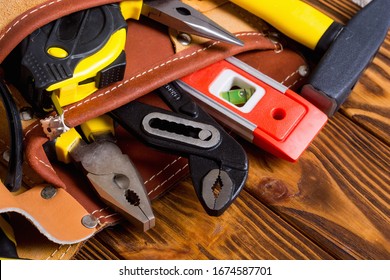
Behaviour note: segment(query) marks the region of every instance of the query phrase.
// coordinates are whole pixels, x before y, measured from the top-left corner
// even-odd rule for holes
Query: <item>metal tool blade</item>
[[[140,175],[127,155],[123,154],[117,145],[108,141],[100,141],[85,145],[79,145],[71,151],[71,155],[76,161],[80,161],[84,169],[88,172],[87,176],[93,186],[103,201],[122,214],[122,215],[145,231],[155,226],[155,219],[147,193]]]
[[[185,4],[178,0],[145,0],[142,9],[142,14],[152,19],[162,23],[179,31],[215,40],[218,40],[241,46],[245,44],[235,36],[198,11],[188,5]]]

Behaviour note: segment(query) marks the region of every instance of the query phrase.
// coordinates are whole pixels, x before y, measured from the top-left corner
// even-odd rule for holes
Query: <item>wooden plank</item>
[[[390,165],[389,159],[390,155],[389,147],[356,125],[340,113],[335,118],[331,120],[298,162],[294,164],[288,163],[267,155],[254,148],[249,147],[251,174],[246,188],[256,197],[304,233],[336,258],[379,259],[390,259],[390,179],[389,175]]]
[[[98,251],[113,252],[123,259],[257,259],[328,259],[333,258],[260,203],[244,190],[241,195],[225,214],[219,217],[209,217],[200,205],[193,190],[190,180],[185,180],[159,200],[152,202],[157,221],[156,227],[145,233],[135,232],[132,225],[124,223],[114,228],[105,230],[87,242],[76,257],[78,259],[90,259],[110,257],[110,253],[98,254],[96,248],[100,248]]]

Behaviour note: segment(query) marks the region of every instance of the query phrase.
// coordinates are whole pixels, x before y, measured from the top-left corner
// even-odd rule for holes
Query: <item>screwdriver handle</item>
[[[324,39],[323,36],[329,29],[332,30],[326,37],[335,37],[337,34],[334,27],[335,23],[332,19],[318,10],[302,1],[296,0],[279,0],[275,1],[263,0],[230,0],[234,3],[264,20],[289,37],[313,50],[316,49],[321,39]],[[326,40],[331,42],[334,38],[326,38]]]

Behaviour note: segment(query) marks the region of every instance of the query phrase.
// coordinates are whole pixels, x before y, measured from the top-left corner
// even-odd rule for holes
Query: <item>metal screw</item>
[[[98,224],[98,219],[92,215],[85,215],[82,219],[81,221],[84,227],[85,226],[87,228],[91,229],[96,227]]]
[[[21,120],[26,121],[28,121],[32,119],[34,114],[32,108],[30,107],[24,107],[20,109],[20,116]]]
[[[309,68],[305,65],[303,65],[299,67],[298,70],[300,76],[305,77],[309,74]]]
[[[10,151],[9,150],[5,150],[2,155],[3,159],[4,160],[8,163],[10,159]]]
[[[55,196],[57,192],[57,188],[56,188],[53,186],[47,186],[43,189],[42,189],[41,193],[41,197],[45,199],[50,199],[54,197]]]
[[[186,33],[180,33],[177,35],[177,39],[181,45],[182,44],[183,46],[187,46],[191,44],[192,40],[192,39],[191,35],[190,35]]]

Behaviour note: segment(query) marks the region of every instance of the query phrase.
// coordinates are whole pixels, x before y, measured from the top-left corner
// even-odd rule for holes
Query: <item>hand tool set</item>
[[[84,99],[97,91],[123,80],[127,69],[133,67],[126,59],[125,47],[128,33],[127,19],[138,20],[141,15],[179,31],[239,46],[245,45],[238,38],[195,9],[177,0],[135,0],[99,6],[69,14],[39,28],[22,41],[17,49],[20,63],[13,66],[14,81],[16,86],[41,119],[42,127],[49,139],[47,151],[60,162],[80,166],[93,188],[103,201],[133,223],[147,231],[155,225],[155,216],[143,181],[132,161],[116,144],[115,126],[119,125],[146,145],[159,150],[187,158],[195,193],[206,212],[212,216],[219,216],[231,205],[244,186],[248,175],[248,160],[244,149],[224,128],[230,128],[240,136],[272,154],[290,161],[297,160],[328,120],[341,106],[383,42],[390,24],[390,0],[374,0],[343,26],[302,1],[257,1],[235,0],[231,1],[263,19],[297,42],[321,55],[321,59],[300,92],[294,91],[234,57],[224,59],[158,88],[150,94],[158,96],[169,109],[133,101],[106,114],[90,120],[76,127],[67,127],[63,108]],[[4,182],[11,192],[18,190],[21,185],[23,155],[20,119],[7,86],[1,82],[0,91],[10,124],[11,152],[8,176]]]

